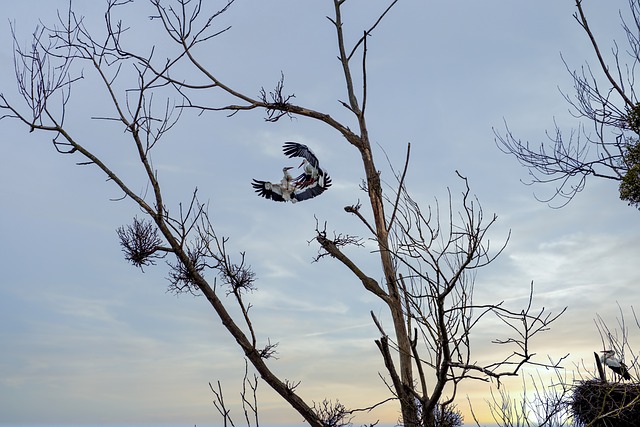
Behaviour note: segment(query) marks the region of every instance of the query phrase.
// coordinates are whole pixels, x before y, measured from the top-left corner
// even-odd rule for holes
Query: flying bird
[[[329,187],[331,180],[327,173],[319,165],[319,161],[315,155],[306,145],[294,142],[286,142],[283,146],[283,151],[289,158],[302,157],[303,160],[299,167],[303,167],[303,173],[299,176],[295,178],[295,185],[298,187],[306,187],[318,184],[317,185],[322,188]]]
[[[305,145],[292,142],[286,142],[283,147],[284,154],[291,158],[296,157],[303,157],[303,161],[299,167],[304,167],[302,174],[294,179],[288,171],[293,167],[287,167],[283,168],[283,177],[280,183],[273,183],[266,181],[253,179],[252,185],[258,195],[270,200],[281,202],[291,201],[293,203],[313,198],[321,194],[331,186],[331,180],[326,171],[320,168],[318,160],[314,154]]]
[[[280,183],[274,183],[254,179],[252,185],[257,193],[261,196],[271,200],[282,202],[290,201],[294,202],[298,200],[292,199],[292,195],[295,189],[293,183],[293,178],[288,171],[293,167],[283,167],[283,177]]]
[[[630,380],[631,378],[626,365],[620,360],[616,356],[616,352],[613,350],[602,351],[601,361],[614,372],[626,380]]]

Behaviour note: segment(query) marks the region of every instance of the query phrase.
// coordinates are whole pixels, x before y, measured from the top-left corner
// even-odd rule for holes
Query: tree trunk
[[[362,138],[362,145],[360,149],[367,178],[368,192],[375,222],[376,236],[389,298],[387,302],[392,317],[399,354],[400,378],[403,386],[396,389],[401,406],[403,421],[406,426],[413,426],[418,424],[416,407],[413,394],[413,377],[412,368],[411,345],[406,326],[403,310],[403,301],[398,287],[397,274],[389,248],[388,233],[379,174],[375,167],[366,130]]]

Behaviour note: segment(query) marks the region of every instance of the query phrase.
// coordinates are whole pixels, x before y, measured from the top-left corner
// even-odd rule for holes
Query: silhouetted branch
[[[260,99],[265,106],[267,117],[264,119],[268,122],[275,122],[285,115],[291,118],[290,105],[289,101],[296,96],[294,94],[288,95],[283,95],[284,85],[284,74],[281,74],[281,78],[276,85],[274,91],[270,92],[268,97],[263,87],[261,90],[260,95]]]
[[[334,402],[326,399],[319,403],[314,403],[314,409],[326,427],[341,427],[350,426],[353,417],[348,416],[352,413],[345,406],[338,401]]]
[[[142,268],[144,266],[155,265],[155,260],[164,257],[166,252],[170,252],[173,250],[162,246],[162,239],[159,237],[157,227],[150,221],[144,219],[140,220],[135,216],[132,224],[118,228],[117,232],[126,260],[131,262],[134,266]],[[158,254],[159,251],[163,253]]]
[[[582,123],[566,137],[555,124],[555,130],[547,133],[548,140],[533,146],[514,137],[506,124],[503,134],[494,129],[498,146],[503,152],[512,155],[523,165],[529,169],[530,179],[524,184],[553,184],[555,188],[548,197],[535,196],[539,200],[547,203],[560,199],[559,207],[566,206],[585,186],[587,178],[591,177],[619,181],[620,198],[640,208],[640,180],[638,176],[640,161],[635,155],[639,145],[640,125],[637,119],[640,109],[634,89],[634,70],[640,62],[640,51],[637,34],[640,30],[640,20],[636,19],[639,8],[638,0],[630,0],[628,5],[634,18],[633,28],[623,20],[623,25],[630,48],[629,64],[621,63],[618,46],[614,44],[612,62],[608,63],[603,56],[598,42],[587,20],[581,0],[576,0],[577,12],[573,15],[588,37],[598,60],[598,69],[604,76],[604,85],[588,64],[575,71],[564,63],[573,79],[574,96],[562,95],[573,108],[572,115],[592,121],[594,135],[587,133]]]

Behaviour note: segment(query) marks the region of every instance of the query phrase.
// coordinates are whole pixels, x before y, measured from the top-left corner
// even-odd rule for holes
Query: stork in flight
[[[293,203],[313,198],[321,194],[331,186],[331,179],[324,169],[319,166],[319,162],[317,158],[309,148],[305,145],[293,142],[286,142],[283,147],[284,154],[291,158],[296,157],[303,157],[303,161],[300,167],[304,167],[302,174],[295,178],[290,175],[289,171],[293,167],[287,167],[283,168],[283,177],[280,183],[274,183],[254,179],[252,185],[256,192],[261,196],[274,201],[284,202],[289,201]]]
[[[630,380],[631,378],[626,365],[621,360],[617,358],[615,350],[607,350],[602,352],[601,361],[614,372],[626,380]]]
[[[295,179],[295,185],[298,187],[305,187],[313,185],[317,182],[320,187],[325,187],[326,181],[330,182],[328,175],[319,165],[319,161],[312,151],[305,145],[294,142],[286,142],[283,146],[283,150],[284,154],[291,158],[298,157],[302,157],[303,160],[299,167],[303,167],[303,173]]]

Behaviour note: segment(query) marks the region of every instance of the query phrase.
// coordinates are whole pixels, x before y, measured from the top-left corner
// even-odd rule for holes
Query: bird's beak
[[[302,164],[299,165],[299,168],[303,166],[304,165],[304,161],[300,163]]]
[[[285,170],[289,170],[293,168],[294,167],[285,167]]]

